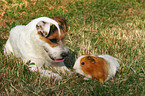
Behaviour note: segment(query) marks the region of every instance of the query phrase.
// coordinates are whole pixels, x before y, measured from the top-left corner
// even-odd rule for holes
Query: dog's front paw
[[[65,66],[60,67],[59,69],[55,69],[60,73],[61,73],[65,75],[71,75],[73,73]]]
[[[62,80],[62,78],[59,74],[55,73],[53,73],[52,76],[53,77],[59,80]]]
[[[64,67],[61,67],[61,70],[65,72],[65,71],[70,72],[70,71],[66,66],[62,66]]]
[[[42,70],[38,73],[40,73],[40,76],[45,77],[50,77],[48,78],[53,77],[57,79],[62,80],[62,78],[59,74],[55,73],[54,73],[51,71],[46,70]]]

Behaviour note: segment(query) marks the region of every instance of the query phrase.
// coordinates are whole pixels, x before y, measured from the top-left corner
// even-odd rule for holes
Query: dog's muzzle
[[[60,54],[61,58],[57,59],[53,57],[49,54],[49,56],[53,61],[57,62],[61,62],[65,60],[65,57],[69,56],[68,55],[68,53],[67,52],[63,52]],[[49,51],[44,47],[45,52],[48,53]]]

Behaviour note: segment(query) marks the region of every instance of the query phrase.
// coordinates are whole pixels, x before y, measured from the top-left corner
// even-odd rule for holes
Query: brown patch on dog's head
[[[61,32],[60,36],[57,28],[55,25],[51,25],[49,34],[47,36],[43,35],[47,32],[43,31],[38,31],[39,38],[45,42],[47,42],[51,47],[55,47],[55,46],[59,45],[59,42],[61,39],[62,43],[65,37],[65,33],[67,30],[66,24],[66,20],[62,17],[53,17],[55,18],[51,18],[53,19],[58,23],[60,28],[60,34]],[[41,28],[41,26],[36,26],[36,28]],[[46,23],[44,22],[43,22],[44,24]]]
[[[61,40],[63,42],[65,36],[64,32],[63,34],[62,32],[60,37],[59,34],[57,31],[47,37],[42,36],[40,32],[38,32],[39,38],[43,41],[47,43],[52,47],[55,47],[60,44],[58,42]]]
[[[52,18],[53,19],[59,24],[60,28],[61,29],[65,31],[66,33],[67,31],[67,25],[66,24],[67,20],[64,18],[60,16],[57,16]]]
[[[107,78],[108,72],[108,62],[104,59],[100,57],[89,56],[85,56],[87,57],[83,57],[80,61],[80,64],[81,68],[84,73],[92,76],[92,78],[95,78],[99,80],[99,82],[103,83]]]

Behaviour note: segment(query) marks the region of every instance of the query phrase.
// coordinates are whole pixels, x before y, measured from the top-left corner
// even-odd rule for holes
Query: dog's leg
[[[8,39],[5,45],[4,52],[4,53],[6,56],[11,54],[12,53],[13,53],[12,47],[9,41],[9,39]]]
[[[64,62],[58,62],[60,63],[55,63],[51,65],[53,68],[60,72],[64,73],[69,72],[70,74],[70,70],[64,65]]]
[[[55,73],[51,72],[53,71],[45,70],[39,70],[40,75],[44,77],[56,77],[58,79],[62,80],[62,78],[59,74]]]
[[[35,65],[30,65],[28,66],[30,70],[30,71],[35,72],[39,72],[40,76],[42,77],[46,77],[50,78],[51,77],[56,77],[56,78],[61,80],[62,78],[59,74],[55,73],[53,73],[53,72],[48,70],[44,70],[40,68],[39,68]]]

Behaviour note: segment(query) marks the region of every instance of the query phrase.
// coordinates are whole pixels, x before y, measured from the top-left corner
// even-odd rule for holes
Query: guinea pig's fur
[[[80,74],[85,76],[86,78],[84,79],[88,78],[92,78],[91,79],[95,78],[99,80],[99,82],[103,83],[109,79],[110,78],[115,76],[117,69],[118,71],[119,66],[118,59],[115,58],[109,55],[97,55],[99,56],[93,55],[84,55],[80,57],[76,60],[76,61],[73,68],[75,71],[76,72]]]

